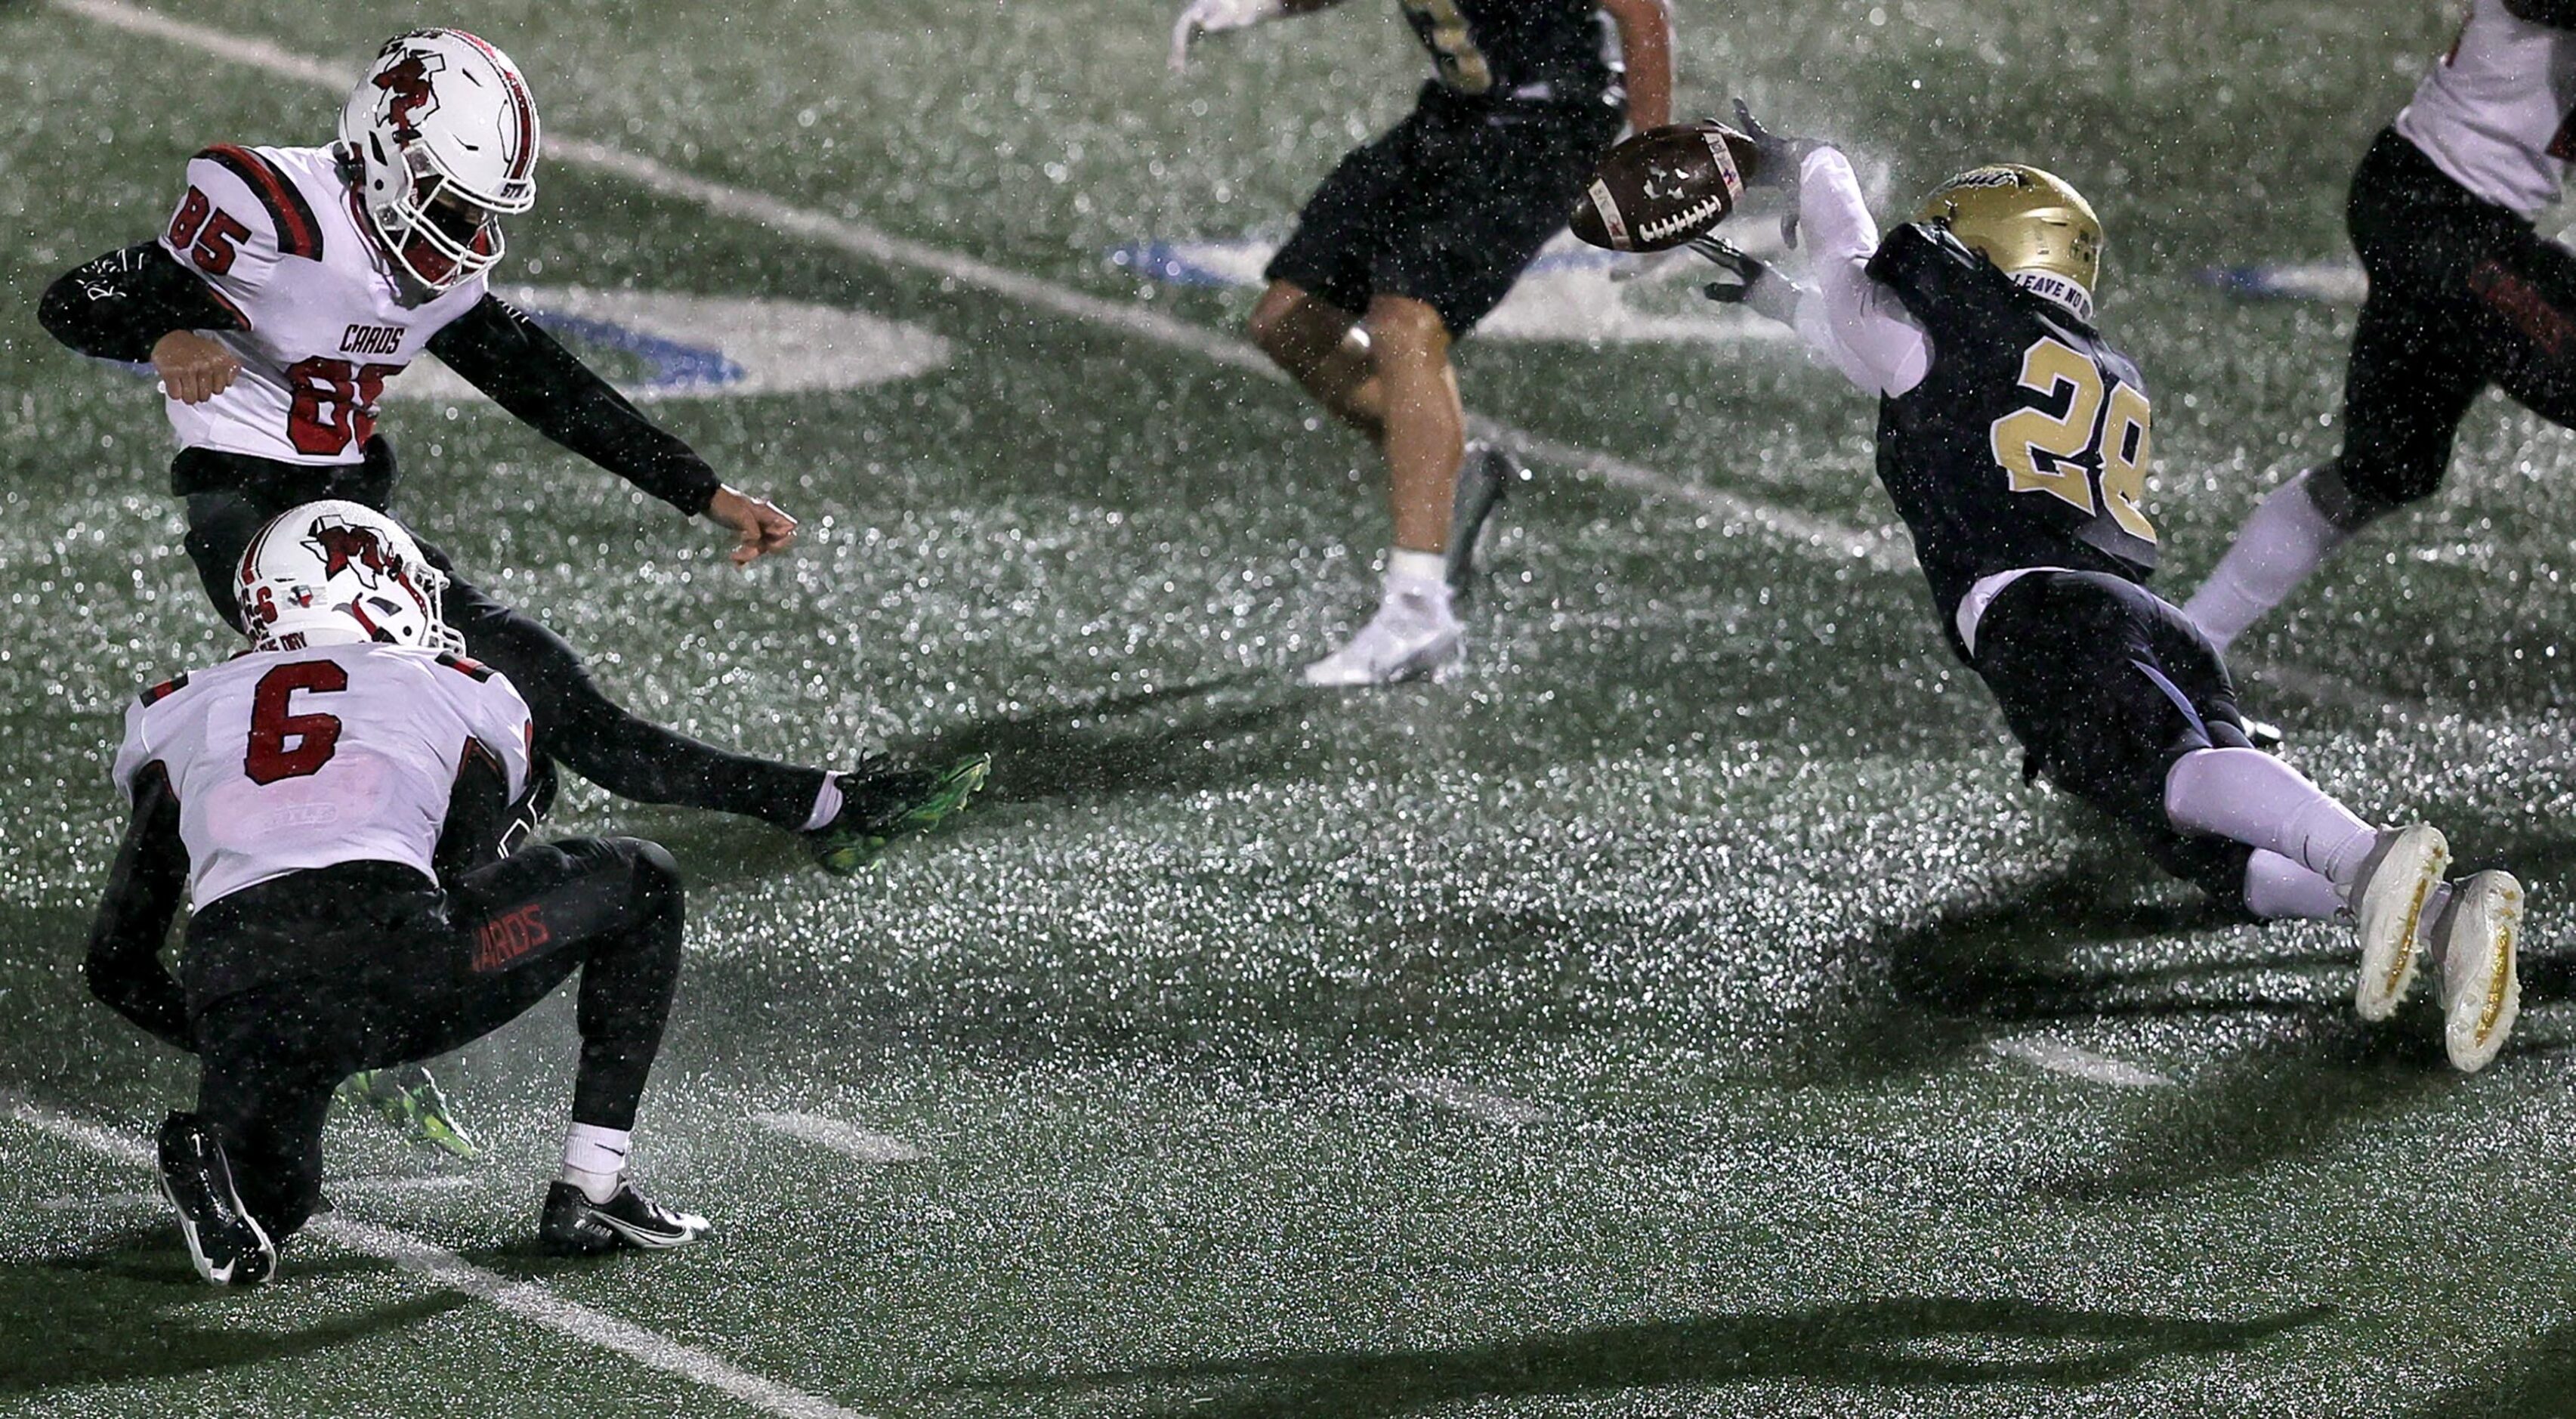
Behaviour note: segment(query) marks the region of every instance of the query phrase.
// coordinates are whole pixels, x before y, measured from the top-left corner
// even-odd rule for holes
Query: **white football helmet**
[[[254,649],[281,650],[372,641],[453,653],[463,652],[463,638],[442,619],[441,597],[449,578],[427,562],[413,538],[389,516],[352,501],[326,500],[299,505],[270,522],[251,540],[238,569],[237,596]]]
[[[462,30],[436,28],[410,31],[387,42],[347,100],[339,125],[340,152],[368,223],[393,261],[432,292],[447,290],[494,265],[506,249],[498,219],[533,207],[539,132],[535,107],[517,67],[500,50]]]

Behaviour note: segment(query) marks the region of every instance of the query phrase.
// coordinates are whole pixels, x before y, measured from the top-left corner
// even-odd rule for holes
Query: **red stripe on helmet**
[[[525,178],[533,163],[535,141],[535,118],[533,104],[522,79],[513,66],[491,44],[468,32],[452,29],[453,34],[476,48],[491,62],[504,83],[512,103],[518,129],[516,153],[507,175],[507,181],[515,182]]]

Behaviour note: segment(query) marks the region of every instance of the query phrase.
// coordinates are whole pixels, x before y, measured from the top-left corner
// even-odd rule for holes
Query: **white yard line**
[[[889,1165],[919,1161],[927,1155],[921,1149],[899,1138],[813,1114],[797,1113],[763,1113],[753,1115],[751,1121],[772,1131],[823,1146],[868,1165]]]
[[[695,176],[648,157],[592,141],[548,133],[545,150],[548,159],[616,174],[667,195],[687,199],[722,217],[757,221],[772,229],[890,266],[911,268],[1069,318],[1116,331],[1264,378],[1282,377],[1270,361],[1248,343],[1130,302],[1108,300],[746,188]],[[1603,452],[1559,442],[1482,416],[1470,418],[1476,434],[1516,447],[1545,462],[1571,467],[1641,495],[1678,502],[1763,530],[1784,544],[1834,560],[1855,560],[1880,571],[1901,572],[1915,565],[1909,541],[1697,483]],[[53,0],[57,7],[96,23],[165,41],[338,94],[354,82],[357,72],[286,49],[113,0]],[[2331,676],[2287,665],[2244,664],[2260,678],[2307,699],[2383,716],[2422,710]]]
[[[333,1215],[316,1218],[306,1231],[338,1246],[384,1259],[450,1290],[486,1301],[504,1311],[580,1343],[616,1353],[719,1392],[765,1412],[791,1419],[872,1419],[866,1415],[740,1369],[713,1354],[559,1296],[538,1283],[507,1278],[403,1231]],[[147,1168],[154,1166],[153,1150],[144,1140],[19,1100],[8,1099],[0,1113],[24,1125],[119,1162]],[[283,1284],[293,1285],[291,1268]]]
[[[1430,1077],[1407,1077],[1384,1080],[1387,1087],[1432,1106],[1492,1124],[1515,1126],[1545,1122],[1551,1115],[1545,1107],[1518,1098],[1472,1088],[1452,1081]]]
[[[2153,1088],[2172,1087],[2174,1082],[2170,1077],[2127,1062],[2104,1056],[2065,1042],[2042,1036],[2019,1036],[1989,1041],[1989,1047],[1995,1054],[2046,1070],[2108,1085],[2129,1088]]]

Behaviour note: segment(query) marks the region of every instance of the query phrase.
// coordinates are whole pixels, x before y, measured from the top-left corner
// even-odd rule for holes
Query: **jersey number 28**
[[[2053,495],[2089,515],[2106,511],[2123,531],[2152,544],[2157,532],[2141,507],[2149,458],[2149,400],[2129,383],[2109,383],[2093,359],[2054,337],[2043,337],[2025,350],[2018,384],[2048,402],[2018,410],[1993,421],[1990,434],[1993,458],[2008,473],[2010,491]]]

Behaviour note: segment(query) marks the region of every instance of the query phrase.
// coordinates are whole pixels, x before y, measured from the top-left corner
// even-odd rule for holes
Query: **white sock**
[[[1445,558],[1440,554],[1398,549],[1390,550],[1383,586],[1381,614],[1394,613],[1405,620],[1435,626],[1453,622],[1452,591],[1445,579]]]
[[[2179,829],[2216,835],[2278,854],[2346,889],[2377,841],[2376,832],[2288,764],[2251,748],[2213,748],[2184,753],[2169,773],[2164,790],[2167,817]]]
[[[560,1179],[578,1186],[593,1203],[605,1203],[616,1194],[631,1147],[631,1131],[575,1123],[568,1130]]]
[[[2353,534],[2326,519],[2308,490],[2312,469],[2280,487],[2262,501],[2209,576],[2182,609],[2219,648],[2224,649],[2250,625],[2277,606]]]
[[[829,824],[839,813],[844,802],[838,772],[827,772],[811,813],[802,830],[809,832],[815,831]]]
[[[2251,856],[2246,870],[2243,899],[2246,910],[2264,921],[2285,919],[2328,920],[2335,918],[2345,906],[2342,893],[2329,879],[2277,853],[2257,849]]]
[[[1440,586],[1446,599],[1446,559],[1443,553],[1396,548],[1389,551],[1385,580],[1388,595],[1392,597],[1399,588],[1410,591],[1425,583]]]

